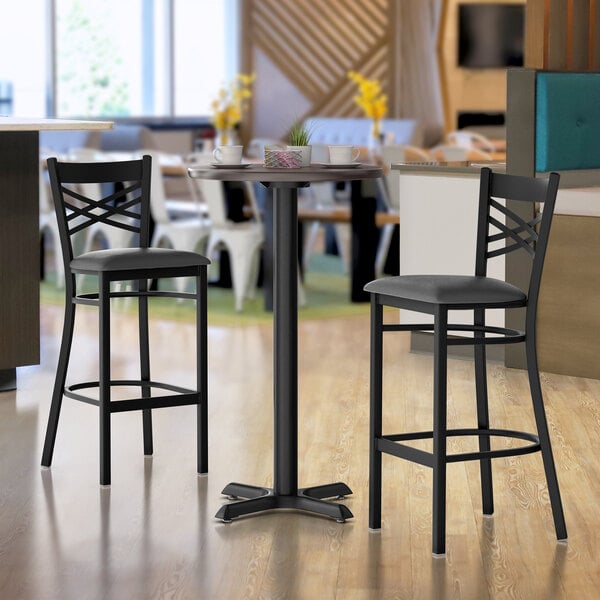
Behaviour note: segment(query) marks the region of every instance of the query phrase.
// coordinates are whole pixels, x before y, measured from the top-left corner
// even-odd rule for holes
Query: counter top
[[[585,185],[583,174],[593,171],[575,171],[573,172],[561,172],[561,180],[555,208],[555,214],[600,217],[600,185]],[[488,166],[495,171],[504,172],[506,167],[505,163],[482,161],[484,162],[449,162],[403,163],[393,164],[391,168],[404,174],[419,175],[438,175],[442,176],[457,175],[477,176],[482,167]]]
[[[478,173],[482,167],[487,166],[497,172],[505,172],[507,163],[494,161],[478,161],[476,162],[425,162],[403,163],[393,164],[391,168],[402,172],[411,173],[420,173],[434,174],[438,173],[473,174]],[[571,189],[600,187],[600,169],[582,169],[580,170],[570,170],[558,171],[561,177],[560,184],[560,189]],[[537,176],[541,177],[548,176],[548,173],[538,173]]]
[[[413,173],[424,172],[430,174],[435,173],[478,174],[482,167],[489,167],[493,170],[503,172],[506,168],[505,162],[489,161],[479,161],[475,162],[463,161],[455,161],[453,162],[412,162],[392,164],[391,169],[401,171],[407,173]]]
[[[101,130],[112,129],[113,123],[109,121],[98,121],[78,120],[43,118],[29,118],[0,116],[0,131],[29,131],[52,130]]]

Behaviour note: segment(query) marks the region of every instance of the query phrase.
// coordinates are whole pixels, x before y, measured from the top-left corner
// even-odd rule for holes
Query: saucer
[[[211,163],[211,166],[218,169],[241,169],[246,168],[250,166],[250,163],[239,163],[235,164],[217,163]]]
[[[362,164],[359,162],[352,162],[350,163],[316,163],[319,165],[326,168],[345,168],[343,169],[350,168],[355,168],[360,166]]]

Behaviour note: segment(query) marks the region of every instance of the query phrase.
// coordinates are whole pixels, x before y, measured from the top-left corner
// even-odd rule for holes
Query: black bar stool
[[[210,261],[197,253],[149,247],[151,157],[146,155],[140,160],[99,163],[60,163],[54,158],[48,159],[48,169],[58,221],[65,272],[65,314],[61,346],[41,464],[48,468],[51,464],[63,395],[98,407],[100,412],[100,485],[111,485],[111,463],[110,446],[112,413],[142,409],[144,455],[152,455],[153,449],[151,408],[197,404],[197,472],[204,473],[208,471],[207,379],[207,266]],[[150,376],[148,317],[148,298],[157,296],[193,299],[196,303],[196,389],[192,390],[168,383],[153,381]],[[112,380],[111,373],[110,299],[119,297],[134,297],[138,299],[140,380]],[[98,306],[99,312],[99,380],[65,385],[75,324],[75,309],[78,304]],[[139,241],[137,247],[93,251],[74,257],[71,237],[96,222],[101,222],[130,231]],[[148,280],[184,276],[196,278],[196,293],[157,291],[148,289]],[[77,294],[76,274],[94,275],[98,280],[98,292]],[[133,399],[111,400],[112,387],[131,386],[140,388],[141,396]],[[110,184],[108,188],[118,190],[102,198],[89,198],[85,194],[91,183]],[[112,291],[111,282],[135,281],[135,289],[131,291]],[[81,391],[98,388],[98,399]],[[153,396],[153,389],[169,391],[169,395]]]
[[[491,459],[541,451],[558,540],[566,540],[567,534],[545,413],[536,355],[536,313],[543,265],[560,175],[552,173],[547,180],[493,173],[488,167],[481,170],[475,276],[443,275],[409,275],[378,279],[364,286],[371,295],[370,468],[369,526],[372,530],[381,528],[382,452],[433,468],[433,555],[445,555],[446,465],[453,461],[480,460],[483,513],[489,515],[493,513],[492,473]],[[382,398],[383,333],[390,331],[434,331],[434,394],[432,431],[382,435]],[[526,343],[527,367],[537,434],[489,427],[485,345],[507,343]],[[447,351],[449,345],[474,345],[478,428],[447,429],[446,405]],[[528,293],[507,282],[487,277],[487,260],[519,249],[525,250],[533,259]],[[525,331],[485,325],[485,309],[526,307]],[[383,306],[396,307],[433,315],[434,324],[383,324]],[[449,436],[479,436],[479,452],[447,454],[446,443]],[[501,199],[543,204],[543,212],[528,223],[506,207]],[[507,436],[528,442],[516,448],[490,449],[490,436]],[[448,323],[448,310],[468,310],[473,312],[473,325],[453,325]],[[420,439],[433,439],[433,452],[427,452],[404,443]],[[450,337],[451,331],[472,333],[472,337]]]

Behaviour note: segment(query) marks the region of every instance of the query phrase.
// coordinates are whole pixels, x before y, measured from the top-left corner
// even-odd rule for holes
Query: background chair
[[[149,455],[153,453],[151,408],[197,404],[198,439],[197,444],[197,469],[200,474],[208,469],[207,420],[207,310],[206,301],[208,260],[197,253],[166,249],[149,248],[151,157],[145,156],[140,160],[105,163],[60,163],[54,158],[48,159],[48,167],[59,227],[65,275],[65,314],[61,346],[41,464],[47,468],[51,465],[63,395],[98,407],[100,415],[100,485],[109,485],[111,481],[111,464],[110,449],[112,412],[143,410],[144,454]],[[196,391],[168,383],[153,381],[150,374],[148,317],[148,299],[155,296],[179,297],[196,300],[197,325]],[[111,375],[111,338],[110,299],[125,296],[138,298],[139,329],[140,378],[132,380],[112,380]],[[99,311],[99,379],[65,386],[75,323],[75,309],[78,304],[97,306]],[[99,221],[138,236],[139,247],[93,251],[74,257],[72,242],[73,235]],[[195,276],[197,288],[193,294],[170,292],[148,291],[147,280],[152,279]],[[91,183],[117,185],[117,191],[99,199],[87,197],[70,186]],[[98,285],[98,292],[77,295],[75,274],[95,275]],[[112,389],[121,386],[140,387],[141,397],[113,402]],[[112,282],[135,281],[137,285],[135,291],[115,292],[111,289]],[[151,395],[154,388],[171,393],[157,397]],[[98,398],[86,395],[89,389],[98,389]],[[124,223],[121,217],[127,217],[130,221]],[[115,200],[122,200],[118,209]]]
[[[430,149],[430,153],[436,161],[451,162],[479,161],[492,160],[493,156],[487,152],[473,148],[467,148],[462,146],[443,144],[434,147]]]
[[[150,207],[154,228],[150,245],[155,248],[165,244],[176,250],[197,251],[205,252],[210,232],[210,224],[207,216],[202,216],[198,213],[192,213],[188,216],[175,219],[170,215],[164,186],[159,154],[151,151],[141,152],[152,157],[151,194]],[[179,291],[183,291],[185,287],[185,278],[179,278],[175,280]]]
[[[485,136],[477,132],[465,129],[453,131],[448,133],[446,137],[448,144],[463,147],[469,149],[475,149],[490,153],[495,152],[495,147],[491,140]]]
[[[252,205],[253,218],[249,221],[234,222],[226,219],[225,196],[222,182],[214,180],[194,179],[203,199],[207,206],[210,219],[210,231],[206,253],[208,257],[212,257],[221,248],[226,249],[229,255],[233,288],[235,301],[235,309],[240,312],[243,308],[243,298],[248,297],[253,297],[257,282],[261,248],[264,241],[264,233],[262,221],[251,186],[247,186],[248,196]]]
[[[315,251],[320,229],[331,225],[338,253],[342,262],[343,273],[349,273],[351,262],[351,243],[350,210],[347,200],[347,193],[343,190],[336,190],[335,184],[328,182],[324,183],[312,183],[309,188],[301,189],[301,209],[310,207],[311,219],[305,219],[307,230],[304,236],[303,247],[303,270],[308,270],[311,258]]]
[[[558,186],[559,176],[553,172],[547,180],[497,174],[484,167],[481,173],[475,276],[447,275],[410,275],[378,279],[364,286],[371,295],[371,391],[369,528],[380,529],[381,523],[382,452],[430,467],[433,471],[433,554],[445,554],[446,502],[446,467],[448,463],[469,460],[480,460],[483,513],[489,515],[493,513],[493,500],[491,459],[541,451],[553,514],[557,538],[562,541],[567,535],[545,413],[536,355],[536,312],[544,259]],[[434,387],[432,431],[383,435],[382,387],[383,351],[383,333],[391,331],[434,331]],[[519,343],[526,343],[527,367],[537,434],[490,427],[487,391],[485,344]],[[478,428],[447,429],[446,409],[447,347],[453,345],[474,345],[477,416]],[[531,277],[527,293],[509,283],[486,276],[488,260],[515,250],[525,250],[532,258]],[[526,308],[525,332],[503,327],[486,326],[485,316],[488,309]],[[383,306],[408,309],[433,316],[433,325],[383,323]],[[502,198],[517,202],[543,203],[543,213],[527,223],[504,204]],[[447,453],[447,439],[451,436],[479,436],[479,452]],[[526,441],[526,445],[490,450],[490,436],[504,436]],[[448,310],[473,311],[473,325],[453,325],[448,322]],[[424,451],[406,443],[418,439],[433,439],[433,452]],[[463,335],[451,337],[453,331]]]
[[[308,270],[311,257],[315,252],[315,247],[318,239],[319,231],[323,225],[332,228],[338,253],[342,262],[343,272],[349,274],[351,263],[351,239],[349,193],[346,188],[338,189],[334,183],[329,182],[313,183],[307,188],[300,188],[300,215],[302,218],[302,208],[310,209],[311,219],[304,219],[306,226],[303,243],[303,271]],[[323,144],[312,144],[312,162],[328,162],[328,147]],[[319,219],[319,213],[322,213],[322,219]]]
[[[171,220],[197,218],[203,218],[207,219],[208,215],[207,207],[201,202],[196,189],[187,175],[187,167],[191,164],[199,164],[206,161],[207,156],[200,153],[190,153],[185,160],[179,155],[162,152],[150,149],[143,149],[135,153],[134,158],[138,158],[145,154],[152,156],[154,165],[155,161],[160,168],[155,169],[157,176],[152,179],[158,182],[159,190],[163,199],[163,203],[168,215]]]

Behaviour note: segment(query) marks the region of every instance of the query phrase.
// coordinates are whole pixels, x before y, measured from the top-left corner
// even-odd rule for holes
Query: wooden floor
[[[210,329],[210,474],[202,478],[195,475],[195,413],[192,407],[155,410],[155,456],[143,459],[140,415],[130,412],[113,416],[113,487],[98,487],[97,409],[65,399],[52,470],[42,470],[39,466],[62,316],[59,307],[42,307],[42,365],[19,369],[19,391],[0,394],[0,599],[268,599],[438,599],[449,598],[598,599],[600,577],[600,381],[544,374],[543,386],[570,536],[568,543],[556,543],[540,454],[497,460],[494,464],[496,512],[492,518],[482,518],[477,463],[450,465],[446,559],[431,558],[431,475],[428,469],[389,457],[384,458],[383,528],[379,534],[368,531],[368,319],[362,317],[300,323],[300,485],[344,480],[355,492],[346,502],[356,517],[344,524],[293,512],[269,513],[224,524],[213,518],[223,500],[220,490],[229,480],[268,486],[272,479],[272,337],[270,326]],[[428,426],[431,420],[431,357],[408,352],[406,334],[388,334],[386,342],[386,419],[388,432]],[[534,430],[524,372],[490,364],[491,412],[494,426]],[[155,376],[191,384],[193,329],[187,324],[153,323]],[[475,404],[471,361],[452,359],[449,377],[449,423],[473,425]],[[95,378],[96,330],[91,310],[79,318],[72,370],[82,377]],[[114,372],[135,373],[135,322],[123,316],[115,321]],[[461,440],[452,440],[452,448],[467,447]]]

